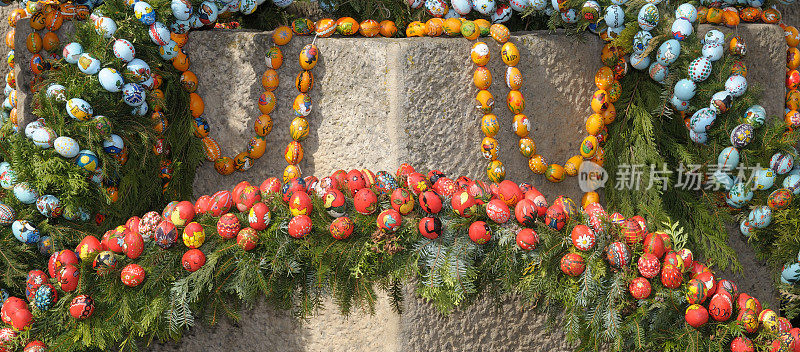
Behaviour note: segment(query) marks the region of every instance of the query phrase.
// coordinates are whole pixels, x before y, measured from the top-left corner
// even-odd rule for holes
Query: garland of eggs
[[[312,111],[312,98],[307,94],[313,87],[313,74],[311,71],[316,65],[318,61],[320,53],[318,48],[312,40],[312,43],[305,45],[299,54],[299,62],[301,69],[296,79],[296,87],[299,92],[293,102],[293,112],[296,118],[291,122],[290,131],[293,141],[289,142],[284,152],[284,158],[288,164],[283,173],[283,178],[284,182],[296,178],[302,177],[301,169],[298,164],[303,159],[303,150],[300,142],[307,137],[309,129],[309,125],[306,118]],[[317,30],[318,34],[320,30],[318,26]]]

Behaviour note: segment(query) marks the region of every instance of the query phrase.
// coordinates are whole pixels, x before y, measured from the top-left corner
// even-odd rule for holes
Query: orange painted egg
[[[217,161],[220,157],[220,149],[217,143],[212,137],[206,137],[201,140],[203,145],[205,156],[208,161]]]
[[[520,70],[515,67],[508,67],[506,71],[506,84],[510,90],[518,90],[522,87],[523,79]]]
[[[385,20],[381,22],[380,23],[380,32],[381,36],[389,38],[395,36],[397,32],[397,28],[394,22],[389,20]]]
[[[586,123],[586,130],[588,134],[593,135],[597,135],[601,131],[605,124],[601,115],[597,114],[592,114],[587,118]]]
[[[234,162],[232,158],[226,157],[222,157],[215,160],[215,164],[214,165],[215,169],[219,174],[224,175],[228,175],[234,172]]]
[[[498,156],[499,144],[497,140],[492,137],[484,137],[481,144],[481,152],[484,158],[490,160],[496,160]]]
[[[477,101],[476,108],[484,113],[491,113],[494,103],[494,99],[492,95],[488,90],[482,90],[477,93],[476,99],[476,103]]]
[[[49,68],[49,64],[45,60],[40,54],[35,54],[31,57],[30,64],[30,68],[31,72],[35,75],[40,75]]]
[[[60,41],[57,35],[53,32],[47,32],[42,38],[42,46],[45,51],[52,52],[57,51],[60,47]]]
[[[154,120],[154,124],[153,128],[156,133],[161,134],[167,129],[168,125],[168,123],[166,119],[162,117],[159,118],[155,119]],[[161,112],[156,112],[159,113]]]
[[[8,15],[7,19],[9,26],[13,28],[19,20],[27,17],[27,13],[22,9],[17,8],[19,9],[15,9]]]
[[[800,42],[800,33],[796,27],[792,26],[786,26],[784,29],[784,33],[786,41],[788,46],[793,47],[797,47]]]
[[[799,85],[800,85],[800,73],[796,70],[789,70],[786,74],[786,88],[790,90],[797,90]]]
[[[596,113],[600,113],[608,108],[607,94],[605,90],[598,90],[592,95],[591,106],[592,110]]]
[[[272,37],[273,39],[273,43],[280,46],[288,44],[292,40],[293,34],[290,27],[284,25],[276,28],[273,33]]]
[[[618,80],[614,80],[611,84],[606,90],[607,94],[607,101],[611,103],[618,101],[618,100],[621,96],[622,91],[622,87]]]
[[[26,44],[28,51],[34,54],[38,53],[42,48],[42,39],[38,32],[33,32],[28,35],[27,39]]]
[[[303,156],[303,149],[300,143],[296,141],[291,141],[287,146],[285,150],[284,155],[286,162],[291,165],[296,165],[302,160]]]
[[[15,42],[14,44],[15,36],[15,30],[12,28],[6,33],[5,42],[7,46],[11,49],[15,49]]]
[[[787,67],[792,70],[797,69],[800,64],[800,50],[797,50],[799,49],[795,47],[791,47],[787,49]]]
[[[187,55],[186,56],[183,52],[179,52],[172,60],[172,64],[175,69],[182,72],[188,70],[188,69],[190,65],[190,61]]]
[[[277,70],[282,66],[283,62],[283,56],[282,52],[280,48],[275,46],[269,49],[265,55],[266,64],[268,68]]]
[[[189,106],[191,114],[195,118],[199,117],[203,114],[204,110],[204,103],[201,97],[196,93],[190,93],[190,102]]]
[[[332,36],[336,30],[336,23],[333,19],[327,18],[317,20],[316,25],[316,35],[323,38]]]
[[[440,36],[443,32],[444,20],[437,17],[435,17],[428,20],[425,24],[427,31],[427,36],[434,37]]]
[[[501,24],[494,24],[490,26],[489,32],[492,38],[499,43],[503,44],[507,42],[510,36],[510,32],[507,27]]]
[[[478,38],[480,34],[480,32],[474,22],[470,21],[463,21],[461,28],[461,33],[463,37],[469,40],[474,40]]]
[[[527,116],[523,114],[518,114],[514,116],[512,127],[516,135],[521,138],[523,137],[527,137],[531,131],[531,127],[530,122]]]
[[[456,18],[449,18],[444,21],[443,27],[444,33],[451,37],[457,36],[461,34],[461,21]]]
[[[362,21],[359,27],[359,31],[362,36],[370,38],[378,35],[380,31],[380,27],[378,22],[374,20],[368,19],[369,20]]]
[[[341,35],[348,36],[356,34],[359,30],[359,23],[354,19],[350,17],[342,17],[337,22],[337,30],[336,28],[337,33]]]
[[[40,12],[35,12],[30,18],[30,27],[38,31],[44,29],[46,25],[46,18],[44,13]]]
[[[257,135],[262,137],[267,136],[271,132],[273,125],[272,119],[271,119],[270,115],[266,114],[262,114],[255,120],[254,125],[254,130]]]
[[[496,115],[492,114],[485,114],[482,119],[481,128],[482,131],[486,137],[494,137],[499,130],[499,123]]]
[[[46,15],[45,21],[46,25],[49,31],[54,32],[58,30],[63,24],[64,17],[57,12],[53,11]]]
[[[515,114],[519,114],[523,112],[525,105],[525,101],[524,97],[520,91],[516,90],[511,90],[507,95],[507,103],[509,111]]]
[[[602,112],[601,115],[603,116],[604,124],[607,125],[611,124],[615,119],[616,117],[616,110],[613,104],[609,103],[607,109]]]
[[[534,154],[529,160],[528,164],[531,171],[537,174],[544,174],[548,168],[548,164],[543,156],[538,154]]]
[[[761,18],[764,23],[771,24],[775,24],[781,21],[781,13],[775,8],[770,8],[765,10],[761,13]]]
[[[565,177],[565,172],[564,168],[560,165],[556,164],[552,164],[548,166],[545,175],[548,181],[556,183],[563,181]]]
[[[267,91],[272,92],[278,87],[279,83],[279,77],[277,71],[273,69],[268,69],[263,73],[261,81],[263,88]]]
[[[196,75],[191,71],[183,71],[180,78],[180,82],[182,86],[187,92],[191,93],[195,92],[198,86],[198,79]]]
[[[796,90],[789,90],[786,95],[786,108],[790,109],[791,110],[800,110],[800,91]]]
[[[520,54],[518,48],[513,43],[507,42],[501,48],[501,57],[504,63],[509,66],[516,66],[519,62],[520,58]]]
[[[309,91],[313,88],[314,83],[314,79],[312,71],[304,71],[306,70],[299,72],[295,82],[296,88],[301,92],[305,93]]]
[[[617,65],[620,60],[623,56],[623,49],[610,43],[606,43],[601,50],[601,60],[604,65],[611,67]]]
[[[486,168],[487,176],[491,182],[499,183],[505,179],[505,171],[504,166],[502,162],[498,160],[493,160],[489,162]]]
[[[295,97],[293,104],[293,111],[296,117],[304,117],[309,115],[312,110],[313,104],[310,96],[304,93],[300,93]]]
[[[487,89],[491,86],[492,82],[492,77],[491,72],[487,68],[483,66],[478,66],[475,70],[473,74],[473,82],[477,88],[483,90]]]
[[[485,37],[490,35],[490,31],[491,23],[485,19],[480,18],[474,21],[480,32],[480,37]]]
[[[203,138],[208,136],[209,132],[209,127],[208,123],[204,118],[200,117],[201,118],[195,118],[194,121],[194,133],[195,137],[199,138]]]
[[[258,159],[264,155],[266,148],[266,139],[263,137],[257,136],[251,138],[247,148],[249,157],[253,159]]]
[[[266,91],[268,92],[263,92],[260,96],[258,103],[259,110],[264,114],[270,114],[274,109],[276,104],[276,100],[275,96],[272,92]]]
[[[415,21],[410,23],[406,29],[406,37],[422,37],[426,35],[427,31],[426,25],[423,22]]]
[[[583,157],[579,155],[575,155],[567,160],[564,166],[565,173],[570,176],[576,176],[578,172],[583,161]]]
[[[739,14],[742,21],[749,22],[753,22],[759,19],[761,14],[761,10],[758,8],[752,7],[748,7],[743,9],[742,9]]]
[[[490,50],[487,44],[483,42],[476,42],[472,47],[470,55],[472,60],[476,65],[480,66],[484,66],[488,63],[491,56],[490,54]]]
[[[80,5],[75,7],[75,17],[80,20],[83,21],[89,18],[91,13],[91,11],[88,7],[84,5]]]
[[[233,166],[235,170],[245,171],[252,167],[252,160],[249,156],[247,152],[241,152],[234,157],[233,162]]]
[[[305,70],[310,70],[314,68],[317,63],[318,59],[319,52],[317,46],[313,44],[307,44],[301,51],[299,57],[299,63],[301,68]]]
[[[308,19],[304,18],[295,19],[292,23],[292,30],[295,34],[300,35],[309,35],[315,32],[315,26],[313,22]]]
[[[581,143],[580,148],[580,153],[582,157],[586,159],[590,159],[595,156],[596,152],[599,147],[599,142],[595,136],[590,135],[585,137]]]
[[[171,40],[175,41],[178,47],[182,48],[186,43],[188,40],[188,36],[186,33],[180,34],[174,33],[174,32],[170,34],[170,36]]]
[[[722,23],[723,20],[722,15],[722,10],[721,10],[717,8],[709,8],[707,13],[706,20],[709,23],[718,24]]]
[[[309,125],[306,119],[301,117],[297,117],[290,123],[290,134],[293,140],[298,141],[302,141],[306,139],[308,135],[309,131]]]
[[[521,153],[524,157],[529,158],[533,155],[534,155],[536,150],[535,143],[531,138],[525,137],[526,138],[521,138],[519,141],[519,149]]]
[[[738,12],[733,8],[728,8],[724,10],[722,15],[724,24],[729,27],[733,27],[737,26],[740,22],[740,20]]]
[[[298,165],[289,165],[284,169],[283,176],[283,183],[287,183],[292,180],[298,178],[302,177],[302,173]]]
[[[600,166],[603,166],[605,158],[605,153],[603,148],[599,146],[598,147],[594,157],[589,160]]]

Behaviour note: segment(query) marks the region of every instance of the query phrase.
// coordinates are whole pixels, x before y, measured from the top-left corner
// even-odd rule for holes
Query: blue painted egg
[[[800,194],[800,175],[794,174],[795,175],[790,175],[786,177],[783,181],[783,187],[788,189],[791,190],[794,195],[796,195]]]
[[[26,126],[25,127],[24,131],[25,135],[28,139],[33,137],[33,133],[38,129],[42,128],[45,126],[44,121],[45,120],[41,118],[31,122]]]
[[[681,100],[685,101],[689,101],[694,97],[695,93],[696,87],[695,83],[691,80],[687,79],[680,79],[676,84],[674,88],[674,96]]]
[[[725,37],[724,35],[721,31],[714,29],[707,31],[703,38],[702,43],[705,44],[709,44],[714,43],[722,45],[725,43]]]
[[[634,37],[632,47],[634,53],[639,53],[644,52],[653,36],[649,31],[638,31]]]
[[[674,21],[671,27],[671,32],[674,38],[680,41],[682,41],[689,37],[693,32],[693,28],[692,23],[685,19],[679,18]]]
[[[0,162],[0,185],[5,189],[11,189],[16,183],[16,179],[14,171],[11,168],[8,162],[2,161],[4,162]]]
[[[107,39],[109,39],[113,37],[118,27],[115,21],[109,17],[101,16],[94,22],[95,26],[95,30],[97,34],[102,36]]]
[[[57,295],[55,290],[51,284],[46,284],[39,286],[35,293],[33,302],[37,309],[41,311],[46,311],[50,309],[57,299]]]
[[[148,111],[148,105],[146,101],[140,105],[135,107],[131,110],[131,114],[135,116],[144,116]]]
[[[142,1],[138,1],[133,5],[134,14],[135,18],[144,24],[148,26],[154,23],[156,19],[156,14],[152,6],[146,2]]]
[[[651,78],[656,82],[663,83],[669,73],[668,67],[661,64],[657,62],[653,62],[649,67],[648,72]]]
[[[749,6],[754,7],[760,7],[764,4],[764,0],[747,0],[746,2]],[[800,261],[799,259],[798,261]],[[793,4],[793,1],[792,2]]]
[[[15,197],[21,202],[25,204],[33,204],[39,196],[37,191],[30,186],[27,182],[21,182],[16,184],[15,184],[13,188]]]
[[[753,179],[753,188],[757,190],[765,190],[771,188],[774,184],[777,175],[772,169],[766,168],[762,168],[754,172]]]
[[[192,5],[190,1],[186,0],[171,0],[171,5],[170,5],[173,15],[177,20],[184,21],[190,17],[192,13]]]
[[[781,275],[781,279],[787,283],[795,283],[800,277],[800,263],[796,262],[784,266]]]
[[[71,64],[76,64],[83,53],[83,49],[82,45],[76,42],[72,42],[64,46],[62,50],[62,55],[65,60],[66,61]]]
[[[169,30],[167,26],[162,23],[157,21],[149,26],[148,33],[152,42],[159,46],[166,45],[171,39]]]
[[[273,3],[277,6],[283,8],[287,7],[292,4],[294,0],[273,0]]]
[[[126,104],[130,106],[139,106],[143,104],[145,99],[145,92],[143,88],[139,84],[135,83],[128,83],[123,86],[122,91],[123,95],[123,99]]]
[[[721,170],[725,171],[729,171],[733,170],[738,166],[740,158],[739,151],[735,148],[730,146],[723,149],[720,153],[718,157],[718,162],[717,167]]]
[[[59,199],[52,195],[44,195],[37,198],[36,203],[37,210],[46,217],[51,218],[55,218],[61,216],[63,210],[62,205]]]
[[[122,76],[115,69],[111,68],[104,68],[99,71],[98,75],[98,79],[101,86],[106,90],[110,92],[119,92],[121,89],[124,82]]]
[[[57,136],[53,129],[46,127],[42,127],[36,129],[32,132],[31,139],[35,145],[44,149],[47,149],[53,146],[53,143]]]
[[[686,19],[690,22],[694,23],[697,19],[698,13],[696,7],[689,3],[683,3],[677,8],[675,12],[676,18]]]
[[[707,43],[703,45],[702,50],[702,56],[708,58],[711,62],[717,61],[722,58],[724,51],[723,45],[715,42],[710,42],[712,43]]]
[[[772,210],[767,206],[763,205],[755,208],[751,211],[748,217],[747,222],[752,226],[756,228],[763,228],[767,227],[771,223],[772,217]]]
[[[90,172],[95,172],[99,167],[100,162],[96,154],[89,150],[81,150],[78,154],[75,161],[78,166]]]
[[[75,119],[82,121],[86,121],[92,118],[93,114],[93,110],[90,104],[84,100],[79,98],[71,98],[66,103],[66,109],[69,116]]]
[[[121,137],[115,134],[112,134],[106,138],[103,143],[103,148],[106,153],[113,154],[117,154],[123,151],[124,146],[124,142]]]
[[[729,92],[725,91],[720,91],[713,95],[710,101],[709,108],[713,110],[718,114],[724,113],[732,106],[733,100],[733,96]]]
[[[753,228],[747,221],[748,220],[742,220],[740,223],[740,231],[744,236],[748,238],[751,236],[751,232]]]
[[[649,68],[650,63],[650,59],[648,55],[645,56],[643,52],[641,53],[635,53],[631,54],[630,59],[631,66],[638,70],[645,70]]]
[[[510,0],[509,3],[510,7],[514,10],[518,12],[523,12],[527,10],[530,6],[530,4],[529,0]],[[451,4],[455,4],[459,0],[451,0]],[[461,0],[465,2],[467,1],[465,0]],[[455,5],[452,6],[455,7]]]
[[[617,5],[611,5],[606,8],[604,14],[604,19],[606,23],[609,27],[619,27],[623,26],[625,17],[624,11],[621,6]]]
[[[131,76],[135,83],[140,83],[146,80],[152,76],[150,67],[147,63],[140,59],[134,59],[126,64],[125,69],[125,73]]]
[[[26,220],[15,220],[12,224],[12,232],[15,237],[21,242],[28,244],[36,244],[39,240],[39,231],[31,223]]]
[[[123,39],[117,39],[114,43],[112,49],[114,56],[119,59],[125,62],[129,62],[135,58],[135,49],[131,42],[127,40]]]
[[[66,88],[62,85],[53,83],[49,85],[46,91],[46,97],[55,99],[56,101],[65,102],[66,98],[65,96]]]
[[[684,111],[688,109],[690,105],[688,101],[684,101],[679,99],[675,96],[673,95],[670,101],[670,102],[676,110],[680,111]]]
[[[681,47],[680,42],[674,39],[670,39],[661,44],[657,52],[657,59],[658,63],[664,66],[668,66],[677,60],[677,59],[680,54]]]
[[[496,5],[495,0],[473,0],[473,9],[479,12],[484,15],[491,15],[495,11]],[[555,0],[551,1],[555,3]]]
[[[71,158],[77,155],[79,150],[79,146],[77,142],[73,138],[65,136],[60,136],[53,141],[54,149],[57,153],[63,157],[67,158]]]
[[[695,82],[701,82],[706,80],[710,76],[712,69],[712,65],[711,60],[705,57],[699,57],[690,62],[688,69],[689,78]]]
[[[78,59],[77,64],[80,71],[84,73],[89,75],[93,75],[99,72],[101,65],[101,61],[93,57],[88,53],[83,53]]]
[[[780,152],[773,155],[770,160],[770,168],[778,174],[781,175],[785,174],[791,171],[794,166],[794,160],[791,154],[783,153]]]
[[[171,40],[168,43],[159,47],[159,53],[162,58],[166,61],[171,60],[177,56],[180,51],[180,49],[175,41]]]
[[[690,120],[690,127],[696,132],[706,133],[713,125],[716,119],[716,113],[712,110],[708,108],[702,108],[693,114]]]
[[[11,224],[15,219],[15,211],[11,207],[4,203],[0,203],[0,225],[7,226]]]
[[[692,141],[699,144],[705,144],[707,141],[708,137],[707,133],[701,132],[694,132],[696,131],[690,129],[689,132],[689,136]]]
[[[758,105],[753,105],[746,110],[745,114],[745,118],[746,122],[750,124],[755,128],[760,128],[764,124],[766,117],[766,111],[762,106]]]
[[[214,2],[210,1],[205,1],[200,4],[197,15],[198,20],[204,25],[208,25],[216,22],[219,13],[218,8]],[[273,0],[273,2],[278,1],[287,2],[291,4],[292,0]]]
[[[732,75],[728,77],[725,83],[725,90],[735,97],[740,97],[746,92],[747,88],[747,82],[745,77],[740,75]]]
[[[742,182],[738,182],[729,190],[726,200],[727,204],[735,208],[740,208],[749,202],[752,198],[754,194],[751,188]]]
[[[739,125],[733,129],[730,136],[731,144],[737,148],[741,148],[749,144],[752,140],[754,132],[752,125],[746,123]]]
[[[239,2],[238,11],[243,14],[246,15],[252,14],[255,10],[258,4],[255,0],[242,0]]]
[[[178,34],[183,34],[188,33],[188,31],[192,29],[192,25],[190,21],[188,20],[175,20],[170,26],[170,30],[175,33]]]
[[[660,15],[656,6],[652,3],[648,3],[641,7],[637,17],[638,24],[641,29],[645,31],[649,31],[653,29],[657,26],[660,19]]]
[[[729,190],[734,186],[735,180],[728,174],[721,170],[716,170],[712,175],[717,184],[721,185],[724,189]]]

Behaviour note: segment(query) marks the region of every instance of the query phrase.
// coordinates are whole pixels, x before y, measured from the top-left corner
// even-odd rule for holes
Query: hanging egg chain
[[[479,90],[476,96],[478,110],[484,113],[481,123],[481,129],[485,136],[481,143],[481,151],[484,158],[490,160],[486,169],[487,175],[491,181],[499,183],[504,180],[505,176],[504,164],[498,159],[499,148],[499,144],[495,137],[499,129],[499,123],[496,115],[491,113],[493,108],[494,100],[491,94],[488,90],[492,83],[492,76],[490,70],[484,66],[488,63],[491,55],[489,48],[485,42],[476,42],[472,47],[470,55],[472,60],[477,66],[473,74],[473,82]]]
[[[305,118],[311,113],[313,105],[310,95],[306,94],[313,88],[313,74],[311,71],[317,64],[319,56],[319,48],[315,45],[316,37],[313,42],[304,46],[299,55],[299,64],[302,70],[298,75],[295,82],[296,87],[299,92],[293,103],[293,110],[295,118],[290,125],[290,134],[293,140],[287,146],[284,153],[285,159],[289,165],[285,169],[283,174],[284,182],[287,182],[292,179],[302,177],[301,171],[298,165],[303,157],[303,150],[300,142],[307,137],[309,130],[309,124]]]

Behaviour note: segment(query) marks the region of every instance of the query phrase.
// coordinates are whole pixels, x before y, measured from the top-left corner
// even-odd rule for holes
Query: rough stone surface
[[[9,67],[6,63],[5,60],[8,54],[11,49],[5,45],[5,35],[9,30],[11,28],[6,19],[7,19],[10,13],[14,10],[15,6],[8,6],[0,8],[0,33],[3,37],[2,44],[0,44],[0,65],[0,74],[3,80],[0,80],[0,85],[5,85],[5,76],[9,71]]]

